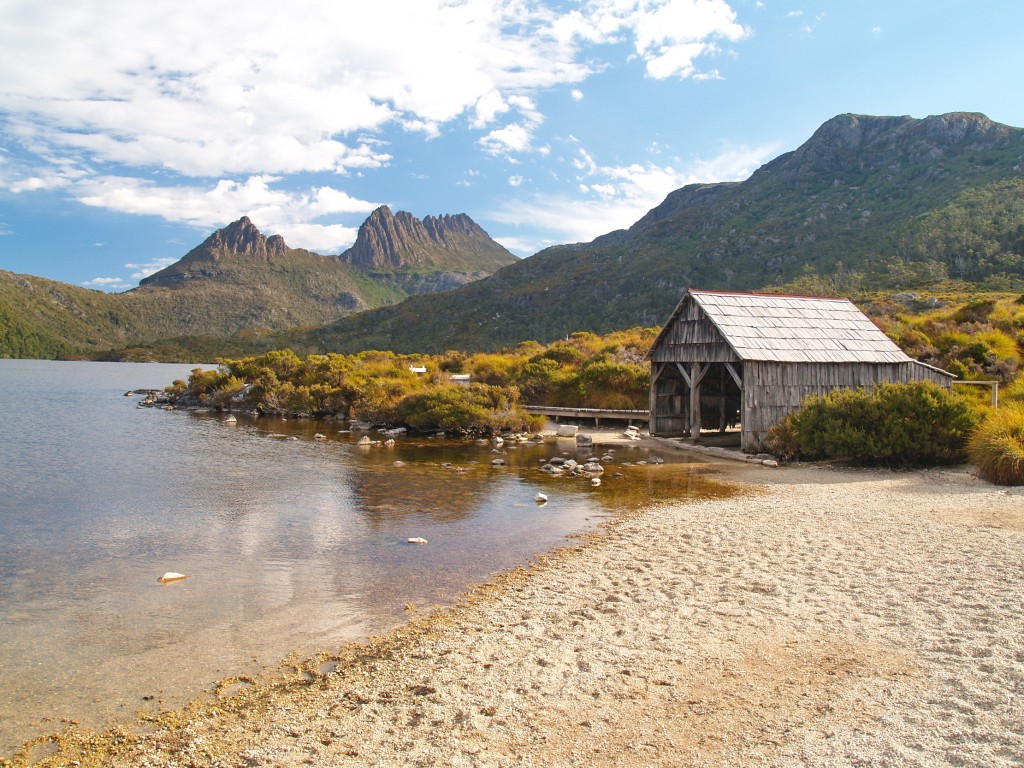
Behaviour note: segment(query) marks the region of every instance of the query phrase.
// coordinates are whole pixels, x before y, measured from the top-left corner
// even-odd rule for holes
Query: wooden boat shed
[[[843,299],[687,290],[647,354],[651,363],[650,430],[652,435],[698,439],[702,428],[721,430],[739,425],[741,450],[749,452],[761,451],[767,430],[797,408],[810,394],[824,394],[836,388],[868,388],[884,382],[932,381],[951,388],[954,375],[911,359],[850,301]]]

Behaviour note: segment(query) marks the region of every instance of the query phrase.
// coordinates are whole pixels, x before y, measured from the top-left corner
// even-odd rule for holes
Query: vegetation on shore
[[[352,418],[380,426],[404,426],[423,432],[441,430],[454,433],[479,434],[536,429],[541,425],[521,408],[523,403],[612,408],[645,408],[649,384],[649,366],[643,358],[658,330],[637,328],[600,337],[582,332],[545,346],[531,341],[506,352],[469,355],[454,350],[438,355],[403,355],[382,351],[300,357],[290,350],[275,351],[252,357],[222,360],[217,370],[195,369],[187,381],[178,380],[166,390],[172,401],[181,405],[282,415]],[[455,377],[469,375],[468,383]]]
[[[539,422],[524,411],[523,404],[610,408],[647,408],[650,370],[644,357],[659,329],[636,328],[600,336],[583,331],[546,345],[531,341],[502,352],[467,353],[453,349],[434,356],[383,351],[301,356],[289,350],[223,360],[216,371],[195,370],[188,381],[179,381],[167,389],[172,400],[183,405],[281,415],[354,418],[380,426],[405,426],[416,431],[479,434],[536,429]],[[856,463],[903,467],[959,462],[967,456],[968,439],[983,421],[991,431],[1004,412],[986,418],[986,391],[948,392],[927,385],[891,386],[872,392],[839,392],[809,401],[806,407],[780,424],[769,436],[769,448],[783,459],[842,459]],[[1018,376],[1024,353],[1024,296],[1001,294],[931,297],[904,294],[864,303],[869,314],[912,358],[952,371],[964,380],[999,380],[1003,403],[1024,402],[1024,377]],[[987,464],[999,463],[991,444],[986,450]],[[1005,440],[993,442],[1008,449],[1013,446]],[[455,380],[468,375],[469,384]]]
[[[930,382],[918,382],[907,384],[884,384],[871,390],[835,390],[823,396],[812,396],[805,401],[801,409],[790,414],[770,429],[766,438],[767,447],[775,455],[786,460],[840,460],[860,465],[900,468],[962,463],[967,455],[967,442],[978,422],[979,414],[967,399]]]
[[[1024,485],[1024,400],[1014,402],[998,410],[992,410],[984,421],[972,435],[968,446],[971,463],[977,467],[980,475],[991,482],[1004,485]]]

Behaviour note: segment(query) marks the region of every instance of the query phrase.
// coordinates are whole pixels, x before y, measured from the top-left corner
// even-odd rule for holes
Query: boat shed
[[[705,291],[688,289],[646,355],[651,362],[650,431],[653,436],[700,438],[702,428],[723,431],[739,427],[740,448],[748,453],[761,450],[768,429],[797,408],[808,395],[825,394],[836,388],[870,388],[884,382],[903,383],[926,380],[951,388],[955,375],[911,359],[848,299]]]

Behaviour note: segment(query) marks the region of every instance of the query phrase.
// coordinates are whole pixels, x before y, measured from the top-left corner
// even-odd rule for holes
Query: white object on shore
[[[418,537],[411,537],[407,539],[407,543],[411,544],[422,545],[428,544],[428,540],[424,538]]]
[[[188,577],[183,574],[175,572],[165,572],[162,576],[158,578],[158,583],[166,583],[183,580]]]
[[[543,504],[548,501],[548,497],[544,493],[538,492],[535,497],[535,501],[539,504]]]

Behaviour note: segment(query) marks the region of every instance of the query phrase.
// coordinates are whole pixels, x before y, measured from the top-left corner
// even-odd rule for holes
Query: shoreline
[[[1024,761],[1024,599],[1017,585],[1024,568],[1024,490],[985,485],[962,468],[905,473],[808,467],[768,468],[721,463],[720,479],[743,483],[744,493],[731,498],[662,503],[619,519],[467,592],[459,604],[419,617],[385,635],[269,673],[264,680],[222,680],[220,693],[135,727],[126,724],[99,735],[72,728],[57,741],[38,744],[25,755],[41,765],[235,765],[786,765],[853,764],[924,765],[953,760],[963,765],[1013,765]]]

